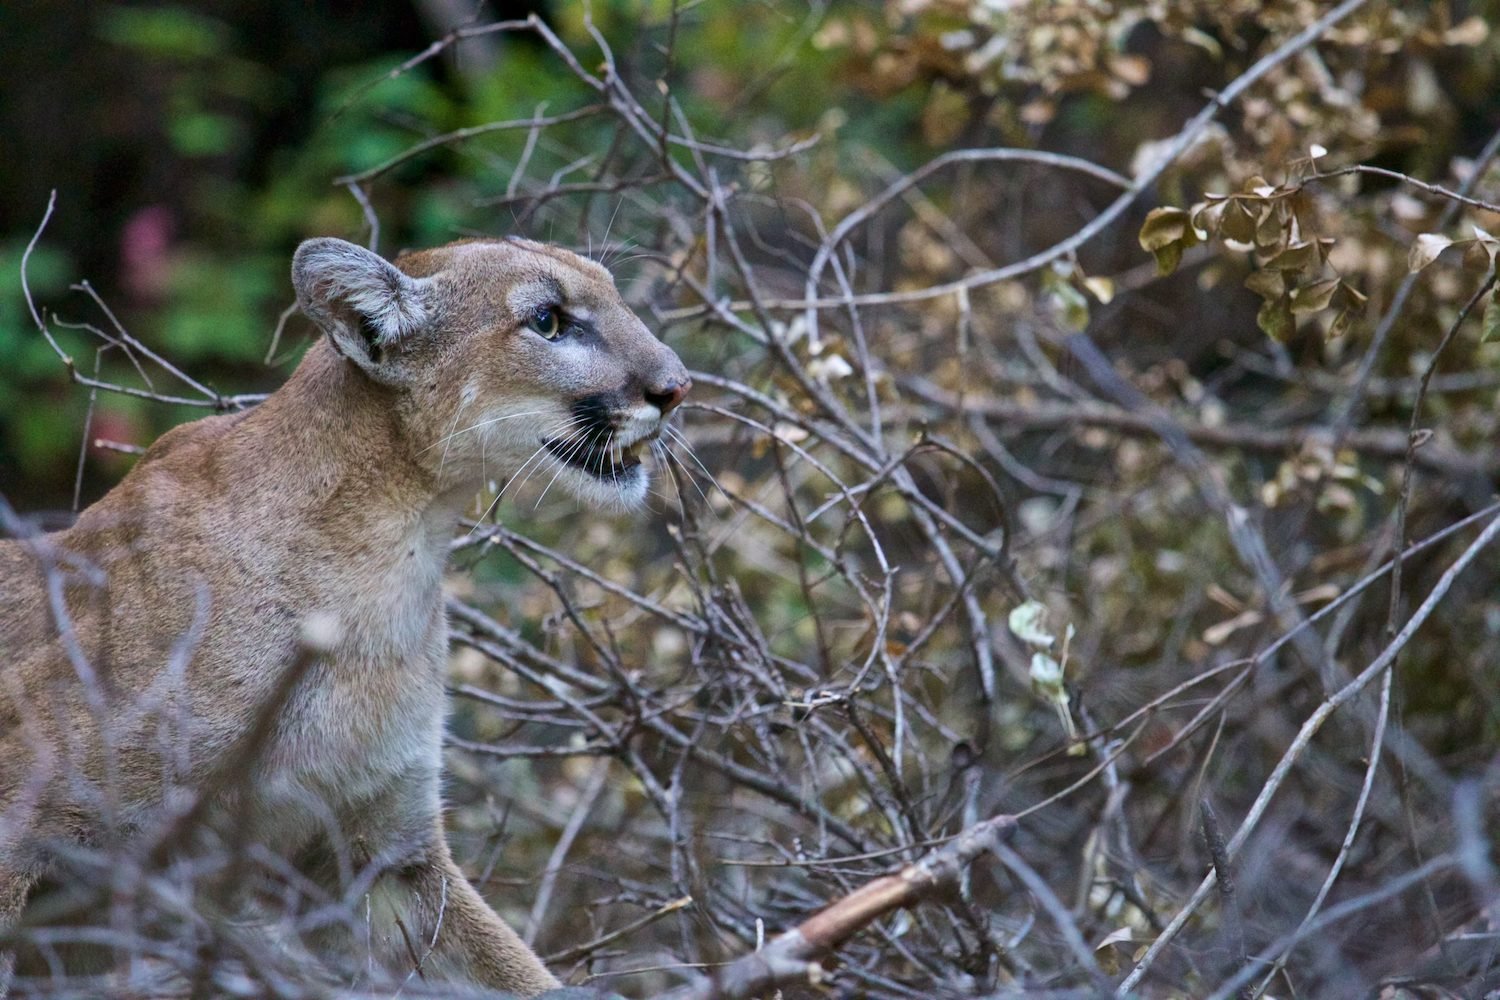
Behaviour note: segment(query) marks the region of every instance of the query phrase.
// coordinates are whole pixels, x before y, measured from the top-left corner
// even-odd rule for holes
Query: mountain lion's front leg
[[[23,873],[0,863],[0,934],[9,937],[14,930],[25,903],[27,893],[34,880]],[[15,953],[9,945],[0,945],[0,997],[5,997],[8,993],[15,966]]]
[[[439,829],[421,856],[386,869],[377,879],[368,907],[370,946],[377,962],[398,979],[414,973],[429,980],[469,982],[531,998],[560,985],[521,938],[492,910],[455,864]]]

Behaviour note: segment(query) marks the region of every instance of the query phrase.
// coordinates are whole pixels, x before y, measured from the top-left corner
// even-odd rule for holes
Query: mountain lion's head
[[[677,355],[653,336],[622,300],[607,269],[562,248],[518,239],[466,241],[398,257],[394,264],[360,247],[336,238],[304,241],[293,259],[293,278],[301,309],[325,331],[335,349],[372,382],[388,387],[403,434],[414,444],[412,451],[445,490],[471,488],[486,480],[546,474],[585,502],[609,506],[638,506],[645,498],[648,476],[639,458],[691,387],[689,375]]]

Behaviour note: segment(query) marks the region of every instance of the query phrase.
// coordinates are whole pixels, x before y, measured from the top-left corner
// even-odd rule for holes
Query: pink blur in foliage
[[[167,206],[158,204],[144,207],[131,216],[122,229],[120,241],[121,283],[125,291],[137,300],[154,300],[166,293],[170,272],[170,260],[169,253],[175,226],[172,212]]]

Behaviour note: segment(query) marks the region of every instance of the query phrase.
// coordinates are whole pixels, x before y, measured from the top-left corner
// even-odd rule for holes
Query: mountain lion
[[[445,697],[446,622],[441,581],[455,523],[483,483],[547,463],[562,486],[590,504],[626,509],[642,504],[649,477],[639,458],[690,388],[684,364],[629,311],[603,267],[557,247],[516,239],[466,241],[387,260],[340,239],[313,239],[299,246],[291,269],[300,307],[324,332],[285,385],[255,408],[180,425],[158,440],[123,481],[65,531],[0,543],[0,948],[14,946],[40,879],[54,879],[85,848],[128,843],[157,865],[206,843],[237,848],[223,869],[205,874],[204,905],[234,922],[260,911],[245,889],[250,856],[288,859],[289,869],[357,914],[307,946],[323,960],[408,977],[481,985],[533,997],[558,982],[461,874],[444,839],[439,788]],[[4,957],[0,985],[11,977],[15,952]]]

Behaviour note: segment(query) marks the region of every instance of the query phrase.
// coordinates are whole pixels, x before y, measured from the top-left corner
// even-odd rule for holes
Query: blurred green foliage
[[[396,70],[438,32],[410,5],[384,5],[357,18],[286,1],[65,5],[25,4],[0,10],[0,31],[15,40],[17,58],[0,70],[0,87],[16,98],[0,106],[0,125],[29,139],[31,155],[0,166],[0,341],[16,368],[0,389],[0,469],[23,507],[57,506],[70,496],[81,403],[18,301],[17,259],[53,187],[60,209],[31,264],[40,302],[66,318],[108,325],[68,284],[88,278],[134,334],[225,393],[272,388],[295,360],[307,329],[295,318],[266,366],[278,318],[291,302],[286,263],[298,240],[318,233],[360,238],[367,230],[361,207],[334,178],[378,167],[425,139],[458,129],[572,111],[598,99],[531,33],[492,34],[402,73]],[[1042,145],[1124,169],[1146,139],[1166,134],[1200,103],[1202,86],[1246,64],[1255,44],[1246,31],[1288,32],[1317,5],[1178,2],[1143,13],[1136,5],[1029,4],[997,6],[954,0],[890,3],[675,5],[665,0],[613,0],[607,3],[556,2],[540,11],[587,63],[597,51],[584,12],[625,68],[669,89],[682,121],[764,147],[821,135],[795,176],[775,164],[755,165],[738,183],[804,200],[835,218],[875,187],[956,145]],[[1472,26],[1491,6],[1436,4],[1371,16],[1363,30],[1400,41],[1377,50],[1369,101],[1349,114],[1297,72],[1276,84],[1287,117],[1251,100],[1242,127],[1253,142],[1221,148],[1161,179],[1161,202],[1186,205],[1214,186],[1232,189],[1254,169],[1304,152],[1310,138],[1342,128],[1348,155],[1417,168],[1473,144],[1492,114],[1495,40]],[[532,147],[526,128],[491,132],[412,156],[369,186],[385,253],[475,233],[517,232],[584,245],[608,226],[618,202],[605,196],[550,203],[536,211],[503,200],[523,159],[528,183],[555,174],[571,181],[617,165],[612,122],[597,116],[546,131]],[[972,232],[975,251],[1002,260],[1068,230],[1074,214],[1037,212],[1023,233],[1008,212]],[[171,411],[108,395],[97,406],[137,446],[164,430]],[[1045,274],[1043,292],[1074,329],[1091,322],[1084,266]],[[910,281],[959,262],[919,226],[898,234]],[[933,209],[974,216],[1006,188],[966,182],[929,189]],[[1081,259],[1090,274],[1135,264],[1135,248],[1099,242]],[[98,495],[119,467],[89,468],[86,495]],[[40,71],[67,39],[70,72]],[[534,5],[512,2],[485,15],[523,17]],[[133,376],[121,357],[105,357],[106,368],[126,382]],[[665,35],[675,38],[670,65],[662,62]]]
[[[426,39],[410,35],[411,11],[378,28],[351,29],[335,13],[266,0],[258,4],[89,5],[86,13],[38,5],[5,13],[30,50],[74,31],[70,59],[97,61],[108,87],[63,88],[36,103],[63,124],[75,121],[79,101],[97,102],[118,133],[71,156],[57,154],[47,177],[7,186],[10,223],[1,227],[0,344],[17,365],[0,389],[0,467],[16,467],[5,486],[21,506],[59,505],[70,495],[81,408],[60,366],[34,330],[18,294],[18,254],[42,212],[36,180],[58,190],[58,213],[32,262],[32,284],[40,303],[71,319],[104,323],[88,303],[66,293],[69,282],[88,278],[134,335],[224,392],[252,391],[274,385],[297,354],[280,351],[276,370],[262,366],[279,313],[292,301],[285,273],[291,249],[304,237],[323,233],[357,238],[366,227],[360,207],[332,178],[378,166],[427,136],[479,124],[569,111],[596,98],[536,38],[496,36],[494,73],[465,72],[463,54],[392,74]],[[682,17],[671,76],[687,121],[724,121],[768,144],[816,127],[833,106],[862,102],[838,50],[807,43],[817,22],[793,4],[744,5],[731,17]],[[485,208],[485,200],[503,196],[527,140],[525,129],[496,133],[420,155],[396,168],[374,192],[384,250],[437,243],[468,233],[509,231],[515,210]],[[850,143],[878,148],[892,164],[913,164],[924,145],[909,125],[921,102],[918,91],[873,103],[847,124]],[[625,53],[673,16],[670,2],[594,4],[595,25]],[[548,134],[531,153],[530,176],[537,178],[610,147],[610,125],[586,119],[567,128],[565,147]],[[266,39],[256,25],[274,15],[293,16],[296,32],[317,39],[349,34],[354,53],[327,46],[316,63]],[[97,405],[140,446],[165,429],[168,411],[107,394]],[[114,218],[89,217],[84,190],[100,172],[125,187],[110,202]],[[567,3],[550,12],[557,31],[571,44],[589,44],[582,5]],[[57,81],[18,72],[8,88],[47,88]],[[129,227],[152,208],[165,209],[144,236]],[[106,487],[116,468],[107,464],[102,478],[89,478],[89,496]],[[106,358],[106,368],[129,384],[122,358]],[[566,239],[553,218],[536,235]],[[49,139],[45,121],[31,121],[37,143]],[[131,240],[156,244],[132,252]]]

